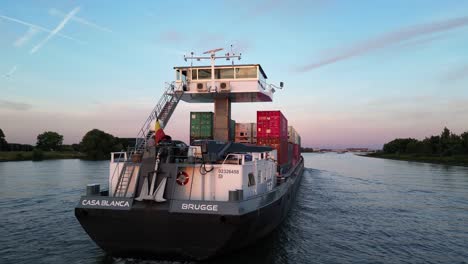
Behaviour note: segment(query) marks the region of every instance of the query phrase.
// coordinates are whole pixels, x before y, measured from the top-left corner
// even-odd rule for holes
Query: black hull
[[[148,202],[135,202],[130,210],[120,210],[89,208],[75,208],[75,215],[90,237],[108,254],[119,257],[130,257],[185,260],[190,259],[200,260],[209,258],[241,248],[258,240],[272,231],[284,220],[294,202],[298,187],[299,187],[304,165],[302,159],[296,167],[292,169],[290,178],[283,185],[282,192],[266,204],[242,214],[198,213],[191,213],[171,212],[169,202],[164,203]]]

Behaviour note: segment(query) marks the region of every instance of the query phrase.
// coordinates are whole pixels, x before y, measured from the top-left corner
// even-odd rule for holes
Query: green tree
[[[80,143],[80,150],[87,155],[87,158],[93,160],[101,160],[110,158],[110,153],[116,151],[120,151],[123,147],[114,136],[97,129],[93,129],[85,134],[85,135]]]
[[[385,153],[394,154],[402,154],[407,153],[407,147],[409,143],[414,143],[419,142],[415,139],[411,138],[398,138],[387,143],[383,145],[383,150]]]
[[[60,150],[61,147],[63,142],[63,136],[55,132],[49,131],[47,131],[37,136],[37,140],[36,147],[42,150],[47,151],[51,151]]]
[[[429,145],[431,150],[431,154],[436,155],[440,155],[441,151],[440,138],[440,136],[431,136],[431,137],[424,139],[427,140],[427,144]]]
[[[75,143],[76,144],[73,144],[71,145],[73,149],[73,151],[77,151],[76,152],[80,151],[80,145]]]
[[[411,154],[423,154],[425,150],[424,149],[424,143],[420,141],[416,140],[409,142],[406,147],[406,153]]]
[[[1,128],[0,130],[0,151],[8,151],[9,149],[8,143],[5,139],[5,135],[3,131],[2,130]]]
[[[446,127],[445,126],[442,132],[441,131],[439,145],[440,147],[438,155],[439,154],[445,156],[449,156],[450,154],[450,138],[451,134],[450,130]]]
[[[422,141],[423,147],[423,154],[427,155],[431,155],[435,153],[434,152],[433,146],[431,142],[431,140],[430,138],[426,138]]]
[[[468,131],[463,133],[460,136],[460,141],[461,141],[460,143],[463,150],[464,155],[465,154],[468,154]]]

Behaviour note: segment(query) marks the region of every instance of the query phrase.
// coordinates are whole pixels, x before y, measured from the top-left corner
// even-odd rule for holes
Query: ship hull
[[[110,256],[185,260],[199,260],[211,258],[246,246],[265,236],[276,228],[287,215],[294,202],[302,175],[304,165],[302,160],[291,170],[289,179],[278,187],[275,193],[270,193],[269,198],[261,197],[243,202],[238,214],[221,210],[215,213],[207,212],[192,212],[188,213],[170,209],[176,205],[171,201],[163,203],[135,201],[130,210],[118,210],[98,208],[82,208],[78,206],[75,210],[75,214],[80,223],[91,238]],[[224,203],[217,204],[221,209]]]

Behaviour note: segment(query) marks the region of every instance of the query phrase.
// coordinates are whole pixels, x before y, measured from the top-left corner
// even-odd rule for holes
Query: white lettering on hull
[[[218,205],[197,204],[187,203],[182,203],[181,208],[182,210],[186,210],[205,211],[213,211],[217,212],[218,210]]]
[[[120,201],[114,200],[116,201],[101,200],[89,199],[91,200],[83,199],[82,201],[82,205],[85,206],[94,206],[113,207],[130,207],[130,205],[128,201]]]

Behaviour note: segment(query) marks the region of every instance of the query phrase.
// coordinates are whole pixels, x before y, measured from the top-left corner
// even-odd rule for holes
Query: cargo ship
[[[185,59],[196,60],[208,59],[212,63],[208,66],[191,66],[174,67],[176,80],[166,85],[164,93],[139,131],[135,146],[127,151],[111,153],[109,172],[108,189],[101,188],[99,184],[89,184],[75,209],[75,216],[92,240],[110,256],[161,259],[192,260],[203,260],[240,249],[254,243],[274,230],[284,220],[293,204],[299,187],[304,167],[303,158],[300,153],[300,136],[280,110],[257,111],[255,123],[237,123],[231,119],[231,103],[272,102],[275,91],[284,87],[282,83],[278,86],[267,83],[267,77],[260,64],[249,64],[215,65],[215,59],[240,59],[240,55],[228,53],[223,56],[216,56],[221,49],[207,51],[204,57],[189,56]],[[190,112],[190,143],[186,144],[165,134],[164,130],[180,100],[191,103],[214,103],[214,112]]]

